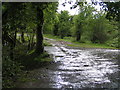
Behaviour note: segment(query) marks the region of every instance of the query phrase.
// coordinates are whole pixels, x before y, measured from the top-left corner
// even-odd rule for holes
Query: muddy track
[[[45,47],[45,50],[50,54],[51,54],[54,60],[54,63],[52,63],[47,66],[29,72],[29,77],[31,77],[31,79],[35,79],[35,81],[31,81],[19,84],[19,87],[26,88],[61,88],[59,89],[68,88],[82,88],[80,89],[87,88],[108,88],[108,90],[111,88],[116,88],[116,90],[118,89],[120,85],[119,68],[119,61],[118,56],[119,52],[118,50],[104,49],[80,49],[66,48],[66,44],[69,44],[69,42],[59,41],[53,40],[55,39],[50,39],[46,38],[46,40],[52,44],[54,46],[51,46]]]

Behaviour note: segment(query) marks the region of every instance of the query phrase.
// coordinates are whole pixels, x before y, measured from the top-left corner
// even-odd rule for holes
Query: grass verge
[[[72,44],[68,44],[66,45],[72,47],[85,48],[97,48],[110,49],[117,49],[119,48],[109,46],[105,44],[91,43],[84,43],[76,42],[74,38],[72,37],[65,37],[64,39],[60,39],[60,37],[58,36],[54,36],[49,34],[45,34],[44,37],[54,39],[58,41],[66,41],[71,43]]]
[[[85,43],[73,42],[72,44],[68,44],[68,46],[72,47],[76,47],[87,48],[97,48],[110,49],[119,49],[117,48],[108,46],[104,44],[97,44],[89,43]]]

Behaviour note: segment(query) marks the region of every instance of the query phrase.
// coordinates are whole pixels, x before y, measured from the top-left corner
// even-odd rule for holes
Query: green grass
[[[68,44],[68,46],[75,47],[90,48],[101,48],[112,49],[116,49],[118,48],[108,46],[104,44],[99,44],[87,43],[83,43],[75,42],[71,44]]]
[[[23,83],[28,82],[32,82],[37,80],[35,79],[31,79],[30,77],[23,75],[18,79],[18,81]]]
[[[43,36],[48,38],[55,39],[59,39],[59,37],[58,36],[54,36],[50,34],[44,34]]]
[[[50,34],[44,34],[44,37],[57,40],[60,41],[66,41],[70,42],[74,41],[74,38],[72,37],[64,37],[64,39],[62,39],[58,36],[54,36]]]
[[[52,46],[52,44],[51,44],[45,40],[43,42],[44,46]]]
[[[67,44],[67,46],[74,47],[87,48],[100,48],[113,49],[117,49],[119,48],[109,46],[105,44],[91,43],[84,43],[76,42],[74,38],[72,37],[64,37],[64,39],[60,39],[60,37],[51,35],[49,34],[45,34],[44,37],[45,37],[57,40],[58,41],[64,41],[71,42],[71,44]]]
[[[41,62],[48,62],[52,61],[52,60],[47,52],[44,52],[44,53],[34,58],[34,61]]]
[[[50,55],[46,52],[45,52],[42,54],[38,55],[38,54],[33,51],[35,50],[31,50],[30,52],[20,58],[20,62],[24,67],[25,70],[28,70],[26,69],[31,70],[35,68],[39,68],[45,64],[46,64],[52,61],[54,59],[50,58]],[[33,68],[33,66],[34,66],[34,67]]]

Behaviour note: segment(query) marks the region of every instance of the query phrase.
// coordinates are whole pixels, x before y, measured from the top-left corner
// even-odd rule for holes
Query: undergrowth
[[[9,48],[7,47],[3,47],[3,52],[2,63],[3,61],[2,66],[3,67],[2,70],[3,68],[2,73],[2,84],[3,88],[13,88],[15,87],[15,83],[20,79],[22,80],[20,81],[25,81],[28,79],[25,79],[26,77],[22,75],[24,72],[38,68],[44,67],[45,66],[51,62],[52,60],[47,52],[43,52],[45,53],[39,55],[34,52],[36,50],[34,49],[28,51],[27,48],[27,46],[21,44],[21,45],[18,46],[14,48],[14,59],[11,59],[9,56]]]

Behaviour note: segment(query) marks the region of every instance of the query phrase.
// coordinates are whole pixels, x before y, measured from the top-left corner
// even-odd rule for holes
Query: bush
[[[9,88],[14,87],[13,81],[14,82],[15,82],[20,74],[21,70],[21,68],[20,64],[14,61],[10,60],[11,59],[7,56],[8,57],[3,57],[3,65],[1,66],[3,66],[2,70],[3,68],[2,72],[3,82],[3,88]]]
[[[119,45],[118,38],[115,38],[106,42],[107,44],[108,45],[114,47],[119,48]]]

